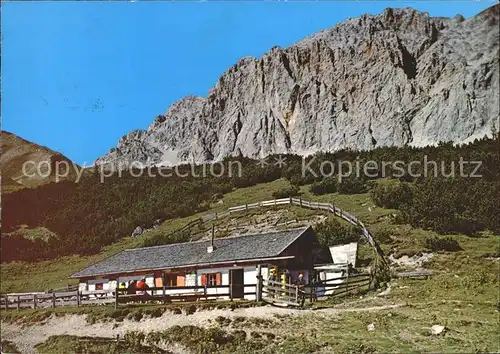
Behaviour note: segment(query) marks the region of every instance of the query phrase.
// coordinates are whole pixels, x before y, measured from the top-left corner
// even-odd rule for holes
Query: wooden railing
[[[325,298],[329,298],[343,295],[345,296],[352,292],[362,288],[369,289],[373,278],[370,273],[354,274],[347,273],[342,276],[321,281],[317,281],[300,287],[296,285],[273,281],[268,280],[263,282],[262,297],[264,301],[271,303],[280,303],[295,306],[303,306],[306,300],[313,302]]]
[[[195,220],[172,232],[171,235],[181,232],[184,232],[201,223],[216,220],[231,215],[231,214],[258,208],[274,206],[289,205],[293,205],[310,209],[324,210],[333,214],[360,228],[362,235],[372,247],[376,253],[376,263],[380,260],[383,264],[387,264],[383,250],[380,247],[362,221],[353,215],[343,210],[331,203],[324,203],[304,200],[301,198],[296,198],[290,197],[287,198],[268,200],[255,203],[250,203],[229,208],[225,211],[206,214]]]
[[[268,280],[263,282],[262,293],[262,297],[264,301],[273,303],[274,302],[278,302],[296,306],[301,306],[301,300],[304,297],[302,288],[301,290],[298,286],[291,284],[284,283],[277,281]]]
[[[355,274],[351,274],[347,273],[346,275],[321,281],[317,281],[311,284],[306,285],[305,288],[304,294],[312,301],[327,297],[333,297],[341,295],[346,295],[349,293],[364,287],[368,289],[370,288],[373,278],[371,274],[367,273]]]
[[[9,294],[0,296],[0,308],[6,310],[10,309],[39,308],[54,308],[60,306],[76,306],[114,303],[117,308],[122,303],[145,302],[152,302],[169,303],[175,301],[184,301],[215,300],[223,298],[230,300],[235,299],[233,292],[237,287],[240,287],[240,295],[246,296],[251,295],[256,295],[257,284],[244,284],[238,285],[234,284],[232,285],[196,286],[162,287],[153,287],[146,289],[137,290],[132,294],[128,294],[126,289],[112,289],[106,290],[40,293]]]

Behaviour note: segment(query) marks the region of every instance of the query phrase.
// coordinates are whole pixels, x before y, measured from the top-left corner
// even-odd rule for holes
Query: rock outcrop
[[[458,15],[453,18],[434,18],[412,9],[388,9],[376,16],[366,15],[343,22],[334,27],[311,36],[285,49],[274,47],[261,58],[243,58],[222,75],[207,97],[187,97],[173,104],[166,113],[158,116],[148,129],[135,131],[123,137],[116,148],[97,160],[97,164],[126,161],[138,161],[145,164],[177,164],[188,161],[200,162],[215,161],[230,155],[257,157],[278,153],[295,153],[305,155],[320,151],[333,151],[344,148],[371,149],[381,146],[419,146],[436,144],[442,141],[467,142],[490,134],[498,127],[499,103],[499,4],[467,20]]]

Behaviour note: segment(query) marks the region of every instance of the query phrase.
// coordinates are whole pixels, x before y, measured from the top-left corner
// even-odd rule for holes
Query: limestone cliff
[[[467,20],[458,15],[453,18],[435,18],[412,9],[387,9],[377,16],[367,15],[345,21],[332,28],[313,35],[287,48],[274,47],[261,58],[243,58],[222,75],[207,97],[187,97],[175,103],[163,114],[158,116],[148,129],[131,132],[120,140],[117,147],[96,161],[98,165],[110,161],[136,160],[148,164],[175,164],[186,161],[206,162],[237,154],[253,157],[260,157],[275,153],[309,154],[318,151],[332,151],[343,148],[370,149],[381,146],[421,145],[436,144],[442,141],[465,142],[488,135],[498,128],[499,104],[499,4]]]

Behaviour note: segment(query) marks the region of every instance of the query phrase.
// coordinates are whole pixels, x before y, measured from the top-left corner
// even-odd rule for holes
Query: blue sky
[[[377,14],[387,7],[411,7],[428,12],[433,16],[453,16],[459,12],[468,18],[495,3],[491,1],[451,2],[405,2],[401,1],[381,2],[182,2],[76,2],[22,1],[2,3],[2,63],[1,67],[2,91],[2,129],[12,132],[22,137],[60,152],[80,164],[88,164],[114,147],[121,136],[134,129],[146,129],[156,115],[164,112],[171,103],[189,94],[205,96],[209,88],[215,84],[219,76],[240,58],[246,56],[260,56],[276,45],[285,47],[308,35],[332,26],[340,21],[366,13]]]

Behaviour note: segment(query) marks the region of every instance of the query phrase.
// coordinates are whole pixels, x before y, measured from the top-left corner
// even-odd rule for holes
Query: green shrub
[[[150,316],[154,318],[159,317],[161,317],[163,315],[164,311],[162,308],[157,308],[152,311],[151,310]]]
[[[223,194],[221,193],[216,193],[212,196],[211,200],[212,202],[216,202],[222,199],[223,198]]]
[[[300,188],[296,185],[292,185],[289,187],[287,187],[272,193],[273,198],[277,199],[291,197],[297,196],[299,194]]]
[[[310,188],[310,192],[315,195],[320,195],[334,193],[337,191],[337,182],[335,178],[328,178],[322,180],[318,182],[314,182],[311,186]]]
[[[143,313],[141,311],[137,311],[128,315],[129,318],[138,322],[143,318]]]
[[[182,313],[181,309],[176,307],[177,308],[172,308],[171,311],[173,314],[178,314],[176,315],[181,314],[182,314]]]
[[[441,238],[435,237],[427,237],[425,240],[425,247],[433,251],[447,251],[452,252],[459,251],[462,249],[459,244],[458,241],[450,237]]]
[[[342,194],[359,194],[367,192],[368,188],[368,187],[364,180],[363,180],[352,175],[350,176],[342,179],[338,184],[338,192]]]
[[[386,208],[397,209],[402,205],[406,203],[410,202],[413,197],[413,191],[411,185],[407,183],[403,183],[399,182],[401,183],[387,184],[375,183],[375,184],[371,191],[371,195],[372,199],[377,206]]]
[[[215,322],[216,322],[221,326],[229,326],[231,322],[231,319],[223,316],[218,316],[215,318]]]
[[[262,335],[258,332],[256,331],[252,331],[250,334],[251,337],[254,338],[259,339],[257,338],[262,338]]]
[[[386,228],[382,228],[374,233],[374,237],[377,242],[383,244],[389,244],[393,243],[393,239],[391,237],[392,234],[390,230]]]
[[[276,352],[283,353],[313,353],[319,350],[320,346],[316,343],[304,337],[288,337],[276,346],[278,346]]]
[[[379,352],[374,347],[360,343],[355,343],[357,344],[352,343],[354,344],[347,345],[341,349],[340,353],[343,354],[371,354]]]
[[[338,220],[334,219],[327,219],[327,220],[314,226],[318,241],[320,245],[326,247],[358,241],[361,233],[359,228],[352,225],[347,225],[341,224]]]
[[[196,311],[196,306],[194,305],[190,305],[185,308],[185,314],[188,315],[194,314]]]

